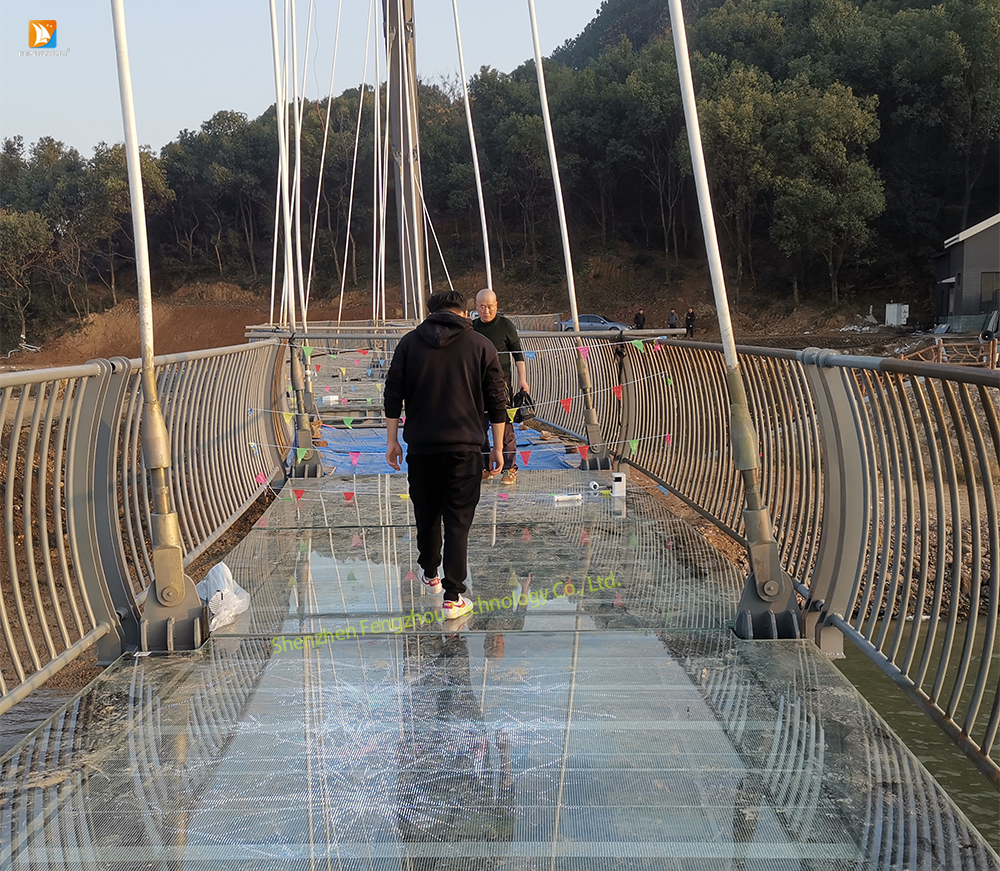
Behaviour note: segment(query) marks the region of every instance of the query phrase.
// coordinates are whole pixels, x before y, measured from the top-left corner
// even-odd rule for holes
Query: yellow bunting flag
[[[505,411],[507,411],[507,415],[510,423],[513,423],[517,410],[516,408],[509,408]]]
[[[285,423],[290,424],[294,415],[290,412],[283,412],[282,415]]]

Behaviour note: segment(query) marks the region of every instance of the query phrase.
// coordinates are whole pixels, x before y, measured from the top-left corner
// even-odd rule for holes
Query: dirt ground
[[[865,321],[861,311],[831,311],[820,301],[791,310],[784,302],[770,303],[764,295],[733,305],[733,322],[738,344],[801,349],[813,345],[881,356],[893,355],[930,342],[929,338],[876,328]],[[188,284],[169,296],[153,299],[154,350],[158,356],[245,343],[246,326],[270,322],[270,299],[225,282]],[[702,276],[693,274],[673,291],[653,290],[628,281],[628,276],[606,276],[614,281],[605,287],[599,274],[579,283],[580,312],[597,312],[630,324],[639,305],[645,308],[648,328],[665,327],[671,307],[676,309],[682,321],[689,304],[697,311],[696,339],[711,341],[719,339],[715,308]],[[78,365],[92,359],[122,356],[132,359],[140,357],[138,300],[129,298],[108,311],[90,316],[84,324],[68,324],[62,335],[43,340],[31,339],[41,346],[38,352],[15,351],[6,359],[0,358],[0,370]],[[553,312],[568,317],[551,288],[524,285],[498,289],[502,312]],[[341,316],[345,320],[370,318],[370,296],[367,289],[347,292]],[[338,320],[337,300],[311,303],[308,316],[311,322]],[[455,285],[474,296],[475,276]],[[652,303],[642,303],[642,298],[656,295]],[[399,306],[389,316],[401,316]],[[869,305],[859,306],[867,314]]]

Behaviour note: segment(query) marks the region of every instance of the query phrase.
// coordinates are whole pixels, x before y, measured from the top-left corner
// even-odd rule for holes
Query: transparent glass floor
[[[809,642],[741,642],[727,629],[742,585],[738,573],[652,497],[631,489],[626,518],[612,516],[606,473],[521,472],[515,489],[486,485],[472,536],[470,572],[475,613],[445,625],[435,615],[440,600],[419,590],[405,479],[397,475],[296,482],[225,562],[252,597],[252,608],[195,653],[125,657],[0,762],[0,868],[171,869],[694,869],[701,871],[850,871],[893,869],[1000,869],[996,855],[860,696]]]

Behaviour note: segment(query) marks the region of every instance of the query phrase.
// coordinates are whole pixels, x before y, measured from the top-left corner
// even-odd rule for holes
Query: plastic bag
[[[196,589],[203,603],[208,605],[211,616],[209,630],[213,632],[230,623],[240,614],[248,609],[250,602],[250,595],[234,581],[231,571],[225,563],[219,563],[211,568],[203,580],[196,585]]]
[[[514,395],[512,401],[512,407],[517,409],[514,418],[514,423],[523,423],[531,420],[535,418],[535,405],[529,394],[523,390],[519,390]]]

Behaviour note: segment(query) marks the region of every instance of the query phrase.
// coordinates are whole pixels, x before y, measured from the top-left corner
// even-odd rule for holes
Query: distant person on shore
[[[667,320],[668,328],[673,329],[678,328],[679,319],[675,309],[671,309]]]
[[[634,318],[634,329],[640,330],[644,328],[646,320],[643,308],[640,308],[636,314]]]
[[[693,338],[695,325],[696,316],[693,308],[690,307],[685,317],[685,328],[686,330],[685,337],[689,338]]]
[[[526,365],[517,330],[509,319],[499,314],[497,297],[492,290],[484,289],[477,294],[475,307],[480,317],[472,322],[474,330],[492,342],[498,353],[507,391],[507,402],[509,408],[514,395],[512,361],[517,374],[516,389],[529,393],[529,384],[526,377]],[[505,485],[515,485],[518,467],[516,463],[516,440],[513,422],[507,417],[502,440],[504,461],[501,483]],[[489,480],[492,476],[489,466],[490,447],[488,438],[491,426],[488,418],[485,422],[486,435],[483,446],[484,466],[482,474],[483,480]]]

